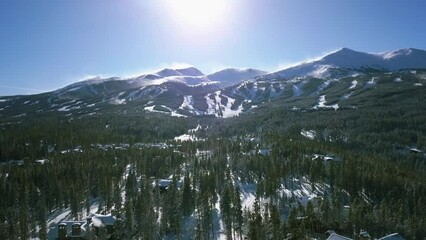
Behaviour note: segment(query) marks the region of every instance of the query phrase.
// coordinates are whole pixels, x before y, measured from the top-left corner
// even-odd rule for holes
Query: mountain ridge
[[[392,91],[402,87],[410,90],[423,87],[426,83],[426,51],[413,49],[403,49],[375,54],[359,52],[347,48],[343,48],[314,61],[304,63],[279,71],[258,76],[263,71],[249,68],[245,69],[229,68],[207,75],[194,67],[175,69],[168,68],[152,73],[124,79],[119,77],[103,78],[97,77],[72,84],[52,92],[35,95],[8,97],[0,97],[0,115],[7,115],[18,116],[23,113],[52,112],[63,112],[67,114],[74,111],[80,114],[117,107],[135,108],[147,112],[153,111],[158,105],[163,109],[168,109],[176,116],[182,116],[205,115],[219,117],[233,117],[245,112],[255,111],[257,107],[266,105],[270,102],[281,101],[294,104],[295,109],[319,110],[323,109],[336,110],[355,106],[357,104],[347,105],[354,96],[371,92],[382,94],[374,89],[385,87]],[[389,70],[384,63],[394,64],[392,69],[412,69],[413,71],[401,70]],[[300,101],[305,103],[300,105],[294,103]],[[414,69],[425,69],[418,72]]]

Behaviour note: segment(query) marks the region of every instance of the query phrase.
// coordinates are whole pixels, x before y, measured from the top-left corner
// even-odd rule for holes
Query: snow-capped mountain
[[[226,87],[234,85],[239,83],[244,80],[251,79],[251,78],[267,74],[267,72],[260,70],[250,68],[244,69],[231,68],[227,68],[217,72],[207,75],[208,78],[213,81],[217,81],[219,82],[221,87]]]
[[[58,95],[64,97],[64,96],[95,95],[103,95],[114,92],[123,91],[136,88],[145,87],[153,85],[159,85],[170,82],[182,83],[189,86],[208,85],[214,85],[218,87],[227,87],[241,82],[241,81],[265,74],[266,72],[254,69],[242,69],[230,68],[208,75],[206,75],[196,68],[194,67],[189,67],[187,68],[173,69],[167,68],[154,73],[144,74],[136,77],[128,78],[113,77],[107,78],[96,77],[77,82],[55,91]]]
[[[335,70],[340,74],[343,70],[350,74],[368,69],[372,69],[390,71],[394,71],[404,69],[411,69],[426,68],[426,51],[411,48],[381,53],[367,53],[355,51],[348,48],[344,48],[329,54],[318,60],[304,63],[273,73],[271,76],[277,76],[287,78],[310,76],[323,78],[324,77],[334,77]]]
[[[367,99],[384,93],[375,92],[375,88],[394,89],[408,89],[408,91],[422,91],[426,82],[426,52],[422,50],[408,49],[373,54],[354,51],[344,48],[315,61],[305,63],[273,73],[265,74],[262,70],[248,69],[226,69],[206,76],[194,67],[179,69],[167,69],[131,78],[102,78],[98,77],[78,82],[52,92],[28,96],[0,97],[0,116],[20,116],[24,114],[36,114],[46,112],[54,112],[79,115],[92,114],[107,109],[124,108],[128,110],[169,114],[173,116],[198,116],[233,117],[245,112],[256,111],[256,108],[266,106],[271,102],[279,102],[284,106],[291,104],[291,108],[309,110],[351,108],[357,105],[364,94],[368,95]]]

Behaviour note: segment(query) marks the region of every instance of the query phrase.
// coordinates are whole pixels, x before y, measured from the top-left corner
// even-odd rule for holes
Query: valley
[[[57,239],[62,225],[71,237],[74,223],[87,239],[327,239],[329,230],[351,238],[366,230],[374,239],[398,232],[407,239],[423,239],[426,235],[426,139],[426,90],[425,60],[412,66],[398,65],[399,58],[404,63],[425,55],[421,50],[401,50],[379,55],[359,53],[346,48],[314,61],[273,73],[266,73],[259,70],[233,71],[230,78],[219,79],[224,74],[205,75],[195,68],[168,69],[130,79],[111,78],[86,80],[51,92],[34,95],[0,97],[0,197],[0,239]],[[244,73],[241,80],[235,73]]]

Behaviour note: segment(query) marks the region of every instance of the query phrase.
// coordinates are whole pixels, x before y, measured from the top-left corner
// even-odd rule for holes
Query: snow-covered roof
[[[392,233],[394,234],[390,234],[379,239],[380,240],[406,240],[398,233]]]
[[[326,239],[329,240],[353,240],[350,238],[339,235],[335,233],[333,233]]]
[[[159,187],[165,187],[165,188],[169,187],[172,182],[172,180],[168,179],[161,179],[160,181],[159,179],[158,186]]]
[[[107,225],[114,225],[116,221],[116,217],[111,215],[112,214],[104,215],[98,214],[94,214],[94,215],[92,218],[92,225],[95,227],[99,227]]]
[[[83,237],[86,235],[87,231],[86,229],[87,225],[85,221],[63,221],[59,223],[58,223],[56,227],[57,228],[50,230],[53,231],[54,229],[53,236],[58,236],[58,230],[59,226],[66,226],[66,231],[67,236],[78,237]],[[72,229],[74,224],[78,224],[80,227],[80,232],[78,235],[74,234],[73,233]]]

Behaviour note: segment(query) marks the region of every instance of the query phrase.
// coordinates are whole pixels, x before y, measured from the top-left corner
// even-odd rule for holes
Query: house
[[[329,240],[352,240],[351,238],[345,237],[335,233],[331,233],[331,235],[326,239]]]
[[[57,235],[56,234],[58,240],[70,240],[68,239],[77,240],[81,240],[85,239],[87,232],[86,227],[87,229],[87,223],[84,221],[63,221],[58,224],[56,229]]]
[[[172,182],[172,180],[170,179],[160,179],[158,182],[157,186],[160,190],[160,192],[164,192],[168,189]]]
[[[364,231],[362,229],[359,235],[359,239],[362,240],[371,240],[371,237],[367,231]]]
[[[111,214],[106,215],[98,214],[94,214],[93,216],[88,218],[87,221],[88,222],[90,227],[95,227],[93,228],[100,229],[101,227],[105,227],[106,228],[108,233],[111,234],[112,234],[114,230],[114,226],[117,220],[117,218],[116,217],[111,215]]]
[[[379,239],[380,240],[406,240],[398,233],[392,233],[394,234],[390,234]]]
[[[272,152],[272,149],[259,149],[258,151],[258,155],[259,154],[263,156],[270,156]]]

